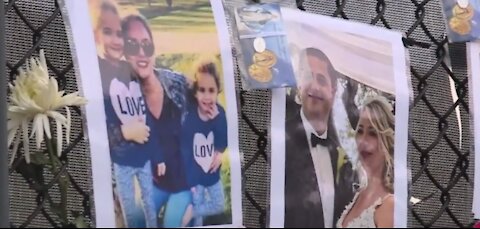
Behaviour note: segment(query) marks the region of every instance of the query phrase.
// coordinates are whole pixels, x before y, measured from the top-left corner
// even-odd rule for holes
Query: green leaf
[[[35,154],[31,154],[31,163],[38,165],[48,165],[50,163],[47,155],[43,153],[33,153]]]
[[[63,192],[65,192],[61,194],[67,195],[67,192],[70,185],[70,180],[65,176],[67,175],[64,175],[60,176],[58,183],[61,189],[65,189],[60,191]]]
[[[51,212],[57,215],[58,216],[60,216],[62,211],[60,206],[59,204],[51,203],[51,207],[50,208]]]
[[[44,185],[43,168],[44,167],[39,165],[33,164],[27,164],[24,159],[22,159],[18,166],[15,168],[16,172],[20,173],[26,180],[32,181],[36,183],[38,185]]]
[[[86,220],[84,216],[80,216],[76,217],[73,223],[75,224],[76,228],[89,228],[88,223],[87,224]]]
[[[74,218],[80,217],[82,215],[81,212],[77,211],[71,211],[71,214],[73,217]]]

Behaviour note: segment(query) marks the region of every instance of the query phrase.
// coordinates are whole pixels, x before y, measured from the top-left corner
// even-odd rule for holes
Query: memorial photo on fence
[[[237,55],[237,61],[242,81],[242,85],[244,90],[286,87],[296,86],[296,82],[291,64],[290,55],[288,48],[285,29],[280,10],[279,4],[267,3],[262,4],[247,4],[233,9],[235,18],[235,22],[233,23],[232,30],[237,30],[234,34],[238,34],[238,42],[237,46],[239,51]]]
[[[93,180],[103,179],[106,173],[111,171],[110,189],[106,188],[107,183],[94,186],[95,192],[110,192],[111,205],[96,205],[96,211],[114,211],[114,225],[111,218],[96,218],[114,227],[145,227],[149,228],[166,227],[196,227],[216,225],[241,225],[240,164],[238,148],[238,131],[233,69],[225,17],[220,2],[206,0],[184,1],[171,1],[167,4],[162,1],[88,0],[88,6],[77,2],[70,4],[88,9],[91,33],[96,49],[99,74],[80,76],[84,87],[93,87],[102,92],[102,104],[96,94],[85,93],[87,98],[93,98],[97,105],[103,104],[103,110],[96,111],[105,115],[104,123],[100,123],[105,129],[108,152],[100,152],[111,157],[92,155],[92,161],[104,161],[104,168],[93,168]],[[75,32],[76,23],[80,23],[80,18],[71,16],[69,21],[74,29],[73,37],[82,35]],[[94,124],[87,117],[88,129],[100,128]],[[97,138],[101,135],[90,134],[89,139]],[[96,147],[95,140],[90,140],[92,148]],[[83,68],[81,60],[79,56],[79,67]],[[100,77],[95,81],[89,81],[94,77]],[[82,46],[77,43],[77,51]],[[93,83],[101,81],[101,86]],[[96,198],[97,203],[104,200]]]
[[[272,143],[271,227],[339,228],[348,227],[390,227],[406,225],[407,186],[406,157],[409,93],[406,58],[400,33],[370,27],[290,10],[282,9],[288,33],[289,46],[297,79],[297,87],[286,90],[276,90],[273,96],[272,113]]]
[[[472,145],[472,149],[474,149],[475,155],[475,165],[480,165],[480,153],[478,153],[480,148],[480,89],[480,41],[472,42],[467,44],[467,55],[469,75],[470,101],[470,112],[473,122],[473,128],[471,134],[475,137]],[[475,166],[474,175],[474,185],[473,206],[473,211],[475,219],[480,219],[480,166]]]

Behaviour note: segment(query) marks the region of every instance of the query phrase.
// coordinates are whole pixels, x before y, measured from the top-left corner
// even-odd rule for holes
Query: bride
[[[384,97],[377,97],[366,102],[360,113],[360,117],[356,131],[356,140],[361,166],[366,174],[365,183],[354,198],[352,203],[347,207],[338,222],[337,228],[392,228],[394,225],[394,168],[393,164],[394,152],[394,118],[391,107]]]

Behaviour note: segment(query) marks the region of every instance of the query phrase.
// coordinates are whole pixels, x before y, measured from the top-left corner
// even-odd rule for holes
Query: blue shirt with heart
[[[226,117],[224,108],[217,104],[219,113],[214,119],[207,121],[201,120],[199,116],[197,106],[195,105],[190,106],[184,122],[182,126],[181,145],[182,156],[184,160],[186,169],[187,181],[190,187],[193,187],[197,185],[202,185],[207,187],[216,184],[220,179],[220,169],[213,173],[209,171],[214,158],[215,152],[223,153],[228,145],[228,134]]]
[[[102,82],[102,86],[104,98],[104,103],[110,150],[112,162],[120,165],[140,168],[145,166],[145,163],[150,160],[150,152],[157,147],[154,142],[149,142],[145,144],[139,144],[124,139],[121,130],[121,126],[135,119],[142,119],[147,126],[151,120],[147,120],[145,103],[142,95],[139,83],[131,79],[131,70],[127,63],[122,61],[119,66],[112,65],[107,61],[103,59],[99,59],[100,71]]]

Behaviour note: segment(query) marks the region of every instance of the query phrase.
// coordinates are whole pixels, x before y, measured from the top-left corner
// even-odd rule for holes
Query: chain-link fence
[[[410,131],[409,160],[412,176],[411,195],[423,201],[411,206],[409,227],[471,227],[473,222],[471,213],[473,178],[474,157],[471,144],[473,138],[470,133],[469,99],[465,44],[448,44],[445,34],[445,27],[440,0],[349,0],[297,0],[297,6],[302,10],[371,24],[405,32],[404,45],[409,48],[414,98],[410,113]],[[71,181],[68,206],[70,210],[90,219],[91,177],[88,147],[83,138],[81,114],[77,110],[73,118],[73,140],[62,158],[63,168],[59,174],[46,174],[46,180],[23,179],[33,172],[24,169],[24,161],[18,156],[10,170],[10,215],[12,227],[53,227],[67,226],[55,221],[47,205],[47,200],[58,200],[58,196],[52,194],[59,188],[50,181],[66,175]],[[7,77],[11,81],[19,69],[31,55],[41,49],[45,49],[50,73],[58,79],[61,87],[68,92],[77,90],[71,55],[60,10],[54,0],[4,0],[6,24],[6,35]],[[246,227],[266,227],[269,175],[269,149],[270,91],[241,91],[237,79],[237,87],[239,91],[241,152],[244,158],[242,174],[244,185],[244,216]]]

